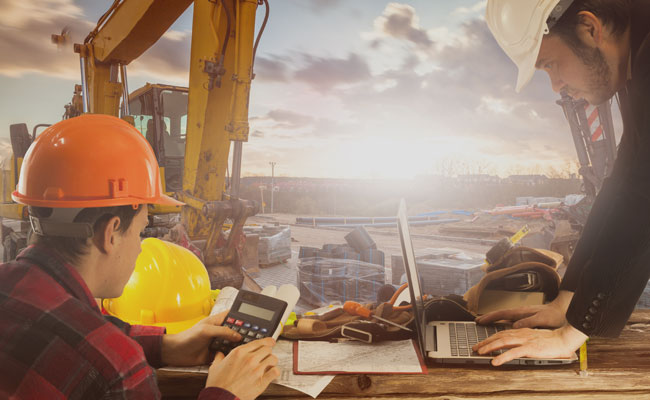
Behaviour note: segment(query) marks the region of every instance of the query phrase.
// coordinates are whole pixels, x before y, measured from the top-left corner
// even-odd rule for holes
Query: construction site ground
[[[325,244],[346,244],[345,237],[354,227],[344,228],[324,227],[300,225],[295,224],[295,215],[282,214],[264,215],[258,215],[248,219],[248,224],[277,224],[291,226],[291,240],[292,258],[286,262],[268,266],[263,266],[257,271],[250,271],[249,275],[262,288],[268,285],[280,285],[286,283],[296,284],[297,278],[298,253],[301,246],[321,248]],[[473,238],[467,236],[456,238],[459,240],[440,240],[439,226],[411,226],[411,230],[413,246],[417,254],[429,248],[451,248],[475,255],[484,255],[494,241],[505,235],[496,233],[490,236],[483,234],[477,235]],[[386,284],[391,282],[391,255],[401,255],[401,249],[396,227],[383,227],[379,228],[367,227],[367,231],[376,244],[377,248],[385,253],[386,271]],[[507,228],[509,233],[512,228]],[[460,222],[453,225],[463,224]]]

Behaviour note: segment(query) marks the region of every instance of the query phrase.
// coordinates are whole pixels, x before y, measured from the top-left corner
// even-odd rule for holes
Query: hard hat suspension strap
[[[547,25],[549,30],[553,28],[553,27],[559,20],[563,16],[566,11],[572,4],[576,0],[560,0],[551,13],[547,19]]]
[[[37,216],[30,212],[30,222],[34,233],[43,236],[51,236],[77,238],[89,238],[94,235],[93,228],[94,222],[74,222],[75,218],[84,208],[52,208],[50,214],[46,216]]]

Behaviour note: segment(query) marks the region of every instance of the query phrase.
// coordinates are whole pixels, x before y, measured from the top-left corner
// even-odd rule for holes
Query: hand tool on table
[[[584,377],[588,376],[587,367],[587,344],[588,338],[581,346],[579,352],[580,369],[579,376]]]
[[[528,234],[530,230],[528,226],[529,225],[525,225],[511,237],[502,239],[490,249],[487,251],[485,262],[487,266],[489,266],[500,260],[502,256],[506,253],[518,243],[522,238]]]
[[[352,315],[360,316],[366,318],[373,318],[383,322],[394,326],[408,331],[412,331],[412,330],[404,326],[372,314],[370,310],[359,303],[352,301],[346,301],[343,307],[344,311]]]

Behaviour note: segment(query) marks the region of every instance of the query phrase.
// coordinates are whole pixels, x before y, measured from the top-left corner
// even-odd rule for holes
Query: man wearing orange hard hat
[[[94,298],[116,298],[120,296],[132,273],[141,248],[140,236],[148,221],[147,204],[183,205],[162,193],[158,165],[152,149],[144,137],[132,126],[118,118],[102,115],[85,115],[59,122],[42,132],[25,155],[14,200],[28,206],[34,234],[30,245],[13,261],[0,266],[0,397],[28,399],[61,398],[97,399],[104,398],[143,399],[160,398],[153,368],[166,365],[187,366],[212,363],[201,399],[252,399],[259,395],[279,373],[275,356],[270,353],[274,340],[267,338],[239,346],[226,357],[220,353],[210,360],[209,344],[216,336],[239,341],[240,335],[221,325],[225,314],[207,317],[179,334],[165,334],[165,327],[132,325],[111,316],[103,317]]]
[[[487,24],[499,45],[518,67],[516,90],[520,91],[531,79],[536,68],[549,74],[552,89],[598,106],[616,95],[619,99],[624,129],[612,173],[605,181],[593,205],[562,282],[560,294],[551,303],[539,306],[500,311],[483,316],[477,322],[488,323],[498,320],[512,320],[516,329],[501,332],[476,345],[473,349],[484,355],[500,349],[507,349],[491,361],[496,366],[519,357],[545,358],[570,356],[589,336],[616,337],[621,333],[648,281],[650,274],[650,146],[650,15],[650,0],[488,0],[486,18]]]

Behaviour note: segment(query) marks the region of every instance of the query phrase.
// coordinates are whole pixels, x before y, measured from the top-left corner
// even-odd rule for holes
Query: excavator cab
[[[181,191],[182,187],[188,106],[188,88],[157,84],[148,84],[132,93],[129,97],[130,112],[134,119],[135,126],[145,137],[151,145],[158,160],[164,185],[165,192],[170,193]]]

